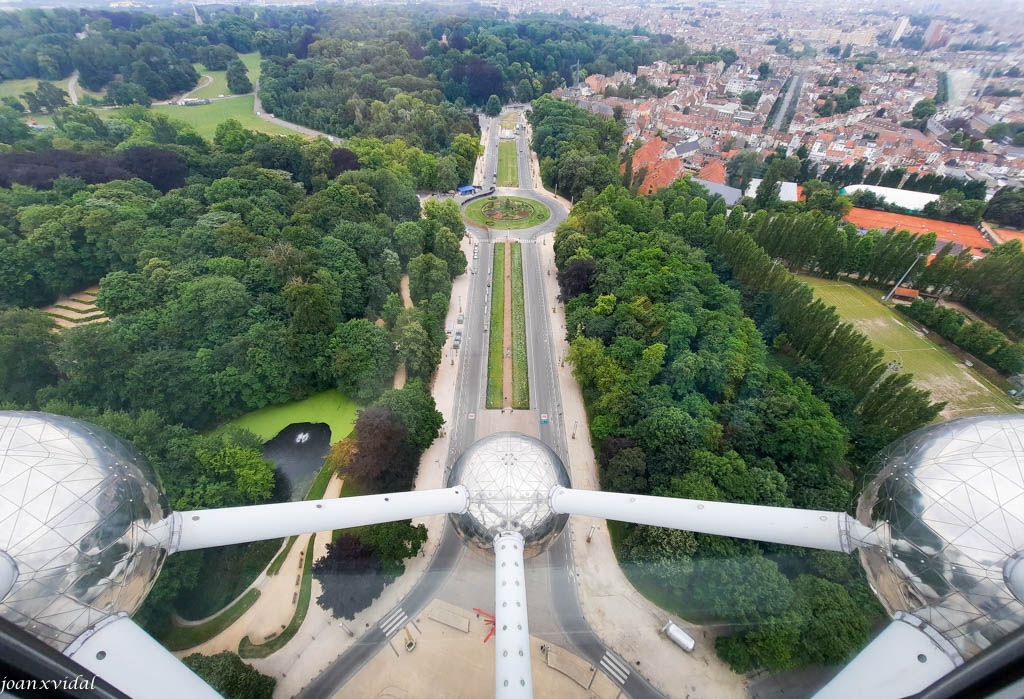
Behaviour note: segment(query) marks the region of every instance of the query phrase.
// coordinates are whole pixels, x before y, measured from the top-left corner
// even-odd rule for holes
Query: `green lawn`
[[[486,197],[472,202],[464,211],[464,216],[471,221],[480,225],[497,229],[520,229],[532,227],[541,224],[550,217],[550,212],[546,206],[538,201],[520,197]],[[518,212],[515,219],[503,218],[500,208],[505,202],[518,211],[528,211],[528,215],[519,216]],[[484,210],[489,207],[500,209],[493,212],[494,216],[487,215]]]
[[[205,138],[213,138],[218,124],[227,119],[237,119],[246,129],[276,135],[294,135],[298,132],[265,121],[253,113],[254,98],[252,94],[216,100],[210,104],[186,107],[177,105],[155,105],[150,109],[157,111],[190,124]]]
[[[230,95],[226,78],[226,70],[216,71],[206,70],[201,64],[197,63],[193,67],[202,75],[210,76],[213,80],[210,84],[190,93],[189,97],[198,99],[207,98],[213,98],[223,95]],[[260,57],[258,51],[246,54],[239,54],[239,58],[246,66],[250,81],[255,85],[260,75]]]
[[[359,406],[337,391],[329,390],[314,395],[304,400],[265,408],[249,413],[226,424],[242,427],[255,433],[265,441],[269,441],[288,425],[301,422],[326,423],[330,426],[332,443],[339,441],[351,434]]]
[[[504,141],[499,144],[498,167],[498,177],[497,182],[498,186],[507,187],[518,187],[518,171],[516,153],[516,142],[512,141]]]
[[[10,96],[19,97],[23,93],[36,90],[39,82],[37,78],[27,78],[29,79],[9,80],[0,82],[0,97]],[[85,95],[90,95],[97,98],[102,97],[102,93],[87,90],[78,83],[77,88],[78,98],[80,99]],[[68,79],[61,79],[48,81],[67,93]]]
[[[486,407],[493,409],[503,408],[503,378],[504,302],[505,243],[499,243],[494,245],[492,287],[492,302],[490,319]]]
[[[528,374],[527,347],[522,262],[522,250],[520,242],[513,242],[512,247],[512,277],[511,281],[512,293],[512,342],[513,386],[512,407],[516,409],[529,409],[530,403]]]
[[[261,76],[261,59],[259,51],[243,54],[239,54],[239,58],[245,65],[247,69],[249,80],[255,85]]]
[[[934,400],[948,402],[942,416],[948,419],[975,414],[1006,412],[1018,412],[1013,402],[1001,389],[977,372],[963,365],[958,359],[917,330],[907,321],[880,301],[881,292],[844,282],[801,276],[801,280],[808,284],[823,301],[834,306],[842,319],[851,323],[868,336],[877,347],[885,351],[887,361],[899,360],[904,370],[913,374],[915,386],[931,391]]]
[[[198,84],[202,84],[206,75],[213,80],[208,85],[194,90],[188,94],[189,97],[198,99],[207,98],[214,98],[223,95],[229,95],[226,78],[226,70],[213,71],[207,70],[199,62],[192,65],[200,75],[200,80]]]

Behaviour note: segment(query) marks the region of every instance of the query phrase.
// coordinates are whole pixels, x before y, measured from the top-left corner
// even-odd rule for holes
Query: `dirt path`
[[[68,80],[67,87],[67,91],[72,105],[78,105],[77,84],[79,73],[76,69]]]
[[[298,536],[277,575],[268,576],[264,571],[249,588],[259,589],[261,594],[258,600],[233,624],[216,636],[201,644],[175,654],[182,657],[196,652],[209,655],[224,651],[236,652],[241,639],[248,635],[253,642],[262,643],[271,634],[279,633],[290,621],[295,611],[305,554],[310,536],[317,536],[317,541],[314,548],[314,560],[324,555],[327,542],[331,540],[333,531]],[[324,498],[337,498],[344,482],[335,473],[328,485]],[[310,603],[311,607],[316,604],[314,596]]]
[[[409,277],[407,274],[402,276],[400,283],[400,293],[404,308],[412,308],[413,305],[409,289]],[[403,388],[407,380],[407,371],[404,361],[397,368],[393,383],[393,389],[399,389]]]
[[[505,301],[504,305],[503,338],[503,408],[511,408],[513,389],[512,331],[512,288],[511,275],[512,271],[511,258],[511,246],[506,240],[505,244],[504,269],[504,289]]]

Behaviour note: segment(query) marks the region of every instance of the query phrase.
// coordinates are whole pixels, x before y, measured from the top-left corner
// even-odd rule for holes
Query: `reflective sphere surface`
[[[7,557],[6,569],[17,571],[9,592],[0,599],[0,614],[61,651],[91,625],[118,611],[132,613],[138,608],[155,581],[165,557],[166,542],[160,532],[150,530],[167,512],[148,467],[140,454],[112,433],[71,418],[43,413],[0,411],[0,549]]]
[[[460,456],[450,472],[447,485],[451,487],[462,485],[468,489],[469,506],[465,513],[450,516],[456,529],[466,542],[482,550],[492,551],[494,536],[503,531],[516,531],[524,537],[526,557],[538,554],[555,538],[565,525],[568,517],[551,511],[549,495],[554,486],[570,486],[568,473],[562,461],[552,449],[539,440],[519,433],[506,432],[489,435],[476,442]]]
[[[1024,415],[998,415],[964,418],[916,430],[880,453],[876,465],[877,474],[860,497],[857,514],[861,523],[883,523],[879,530],[885,545],[882,549],[860,551],[871,584],[890,613],[903,609],[927,621],[955,645],[965,659],[970,657],[1024,624],[1024,607],[1007,584],[1004,569],[1018,551],[1024,550]]]

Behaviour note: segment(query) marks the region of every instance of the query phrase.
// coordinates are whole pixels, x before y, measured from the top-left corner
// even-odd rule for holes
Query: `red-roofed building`
[[[650,194],[659,189],[671,185],[683,173],[683,168],[681,160],[674,158],[672,159],[664,160],[649,168],[646,176],[638,189],[638,193],[644,195]]]
[[[996,237],[1000,243],[1005,243],[1015,239],[1021,241],[1022,245],[1024,245],[1024,231],[1018,231],[1007,229],[993,228],[994,237]]]
[[[918,235],[923,235],[934,231],[940,244],[951,242],[957,245],[957,249],[972,248],[975,255],[983,255],[993,246],[976,227],[965,224],[952,223],[934,219],[880,211],[855,206],[843,219],[852,223],[862,230],[876,229],[887,230],[894,228],[898,231],[905,230]]]
[[[700,179],[721,184],[726,184],[727,178],[727,174],[726,167],[723,161],[718,159],[713,159],[704,166],[696,175],[697,179]]]

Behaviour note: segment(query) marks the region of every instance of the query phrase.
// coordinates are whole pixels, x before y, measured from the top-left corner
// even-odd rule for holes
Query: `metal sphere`
[[[168,513],[147,464],[139,453],[116,436],[98,427],[67,417],[33,412],[0,411],[0,615],[62,651],[90,626],[117,612],[133,613],[139,607],[155,581],[166,555],[168,531],[163,518]]]
[[[570,486],[569,477],[564,464],[554,451],[540,440],[518,433],[507,432],[493,434],[479,440],[463,453],[453,466],[448,478],[448,487],[463,486],[468,490],[468,507],[465,513],[450,515],[454,527],[466,542],[481,550],[493,552],[494,536],[503,531],[519,532],[525,539],[525,555],[529,557],[540,553],[554,540],[564,527],[568,516],[554,513],[550,505],[550,491],[556,486]]]
[[[1018,552],[1024,550],[1024,415],[995,415],[964,418],[923,428],[893,443],[879,455],[876,464],[877,473],[859,499],[857,514],[862,524],[876,523],[884,545],[881,549],[860,551],[871,584],[890,614],[903,609],[925,620],[955,646],[966,660],[1024,624],[1024,606],[1014,593],[1020,571],[1013,573]]]

